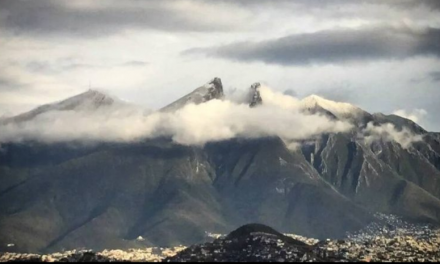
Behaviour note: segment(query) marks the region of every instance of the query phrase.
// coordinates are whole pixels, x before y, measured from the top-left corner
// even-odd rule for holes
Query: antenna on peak
[[[89,79],[89,85],[88,89],[89,87],[89,91],[91,91],[91,83]]]

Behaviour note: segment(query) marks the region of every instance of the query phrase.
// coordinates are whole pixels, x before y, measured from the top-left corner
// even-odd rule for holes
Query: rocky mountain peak
[[[166,111],[164,112],[174,111],[178,110],[186,105],[191,103],[196,104],[200,104],[209,101],[213,99],[221,99],[224,97],[223,86],[220,78],[216,77],[204,85],[196,89],[192,92],[188,94],[168,105],[161,109],[160,111]]]
[[[4,123],[28,121],[42,114],[54,111],[92,111],[97,109],[101,107],[108,107],[113,105],[116,103],[122,103],[122,101],[115,99],[110,96],[96,90],[90,89],[87,91],[82,93],[68,98],[61,101],[56,102],[48,104],[42,105],[28,112],[6,119]]]
[[[109,105],[113,104],[116,100],[110,96],[105,94],[102,92],[93,89],[89,89],[89,90],[85,92],[67,99],[59,103],[61,105],[73,105],[86,104],[90,104],[96,107],[98,107],[104,105]]]
[[[212,99],[220,99],[224,97],[224,95],[222,83],[220,78],[216,77],[210,81],[207,85],[208,87],[208,91],[204,97],[204,101],[208,101]]]
[[[261,86],[261,84],[257,82],[257,83],[252,84],[250,88],[250,94],[249,99],[250,103],[249,105],[250,107],[254,107],[258,105],[261,105],[263,101],[262,100],[259,90],[259,89]]]
[[[221,79],[217,77],[213,78],[209,83],[209,84],[213,84],[214,86],[218,88],[222,91],[223,91],[223,88]]]

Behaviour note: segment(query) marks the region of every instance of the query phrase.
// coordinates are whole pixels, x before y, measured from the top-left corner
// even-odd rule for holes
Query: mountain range
[[[427,131],[412,121],[396,115],[372,114],[348,103],[336,102],[314,95],[300,100],[300,110],[306,115],[318,115],[352,124],[352,128],[345,132],[327,133],[301,140],[298,148],[290,149],[282,138],[275,136],[252,138],[240,137],[198,145],[180,145],[167,136],[124,142],[97,142],[85,144],[79,141],[42,142],[35,140],[0,143],[0,251],[39,252],[51,252],[75,248],[91,248],[97,250],[108,248],[127,248],[151,246],[169,246],[197,243],[206,239],[206,232],[225,234],[247,223],[267,224],[284,233],[291,233],[318,238],[338,238],[378,220],[373,213],[395,214],[413,222],[440,223],[440,134]],[[112,109],[126,103],[97,91],[90,90],[84,93],[53,104],[44,105],[26,113],[1,121],[0,128],[13,124],[19,126],[52,112],[72,111],[95,112],[101,109]],[[158,111],[164,113],[176,112],[190,104],[196,105],[225,98],[221,79],[214,79]],[[266,103],[260,89],[261,85],[257,83],[250,86],[247,104],[254,109]],[[390,138],[390,128],[397,136]]]

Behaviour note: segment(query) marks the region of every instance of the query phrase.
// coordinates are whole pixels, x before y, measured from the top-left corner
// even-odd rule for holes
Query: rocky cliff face
[[[381,114],[370,115],[364,111],[345,104],[339,109],[338,104],[327,101],[323,103],[314,100],[314,108],[321,107],[321,114],[328,115],[327,111],[334,115],[338,120],[349,120],[356,125],[351,133],[328,134],[302,145],[302,152],[306,158],[326,181],[334,186],[340,193],[359,204],[373,211],[399,214],[415,221],[440,222],[440,198],[439,194],[440,186],[440,173],[438,165],[439,156],[438,147],[439,141],[428,132],[413,122],[404,118],[392,115],[388,116]],[[386,140],[378,138],[370,142],[356,136],[366,127],[374,124],[374,126],[391,125],[395,130],[406,138],[418,138],[413,143],[407,146],[393,140]],[[354,119],[351,113],[355,113],[358,118]]]
[[[260,94],[259,88],[261,87],[260,83],[256,83],[250,86],[249,100],[250,104],[249,102],[250,107],[254,107],[262,104],[263,102],[263,101]]]

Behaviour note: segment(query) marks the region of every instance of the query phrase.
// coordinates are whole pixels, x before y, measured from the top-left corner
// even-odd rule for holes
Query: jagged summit
[[[222,83],[220,78],[216,77],[212,79],[208,84],[214,85],[213,86],[216,90],[217,91],[222,94],[223,94],[223,88]]]
[[[213,99],[221,99],[224,97],[223,86],[220,78],[216,77],[204,85],[196,89],[192,92],[188,94],[168,105],[161,109],[160,111],[175,111],[181,108],[190,103],[196,104],[200,104],[209,101]]]
[[[250,107],[254,107],[263,103],[260,93],[259,89],[261,86],[261,84],[257,82],[257,83],[252,84],[250,88],[250,96],[249,94]]]
[[[96,90],[90,89],[87,91],[82,93],[68,98],[64,100],[53,103],[43,105],[36,108],[28,112],[9,118],[5,123],[14,122],[21,122],[30,120],[41,114],[53,111],[86,111],[95,110],[102,107],[106,107],[114,105],[116,103],[121,103],[123,102],[103,93]]]
[[[205,101],[207,101],[213,99],[220,99],[224,97],[223,86],[220,78],[216,77],[213,79],[207,84],[208,92],[204,97]]]

